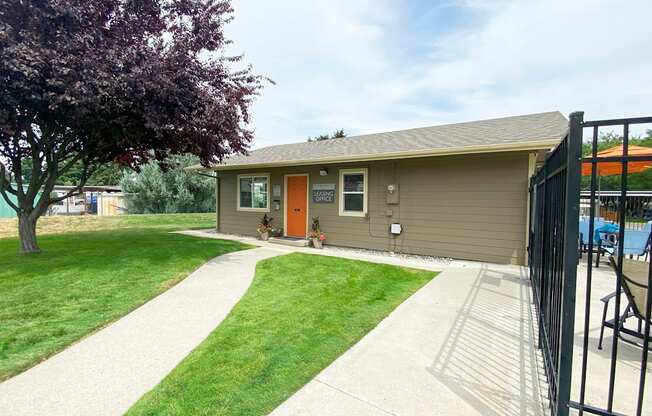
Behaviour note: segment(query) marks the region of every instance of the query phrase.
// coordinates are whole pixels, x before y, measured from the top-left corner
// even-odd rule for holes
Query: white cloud
[[[452,5],[475,17],[445,33],[420,31],[415,48],[415,36],[408,36],[416,16],[405,13],[404,2],[319,0],[309,2],[285,0],[272,3],[240,0],[234,2],[236,20],[227,29],[227,35],[235,41],[233,52],[246,51],[245,60],[253,64],[255,71],[276,80],[277,85],[266,88],[254,107],[254,126],[257,132],[255,147],[302,140],[306,137],[342,128],[353,133],[378,131],[541,111],[559,110],[565,113],[584,109],[587,118],[649,115],[652,111],[652,57],[650,53],[652,1],[488,1],[468,0]],[[442,21],[432,21],[433,28],[442,25]]]
[[[648,53],[652,30],[647,17],[652,11],[652,2],[610,2],[580,1],[542,2],[517,2],[499,11],[481,31],[469,34],[452,42],[449,47],[464,50],[458,58],[444,64],[431,66],[423,86],[432,88],[433,93],[444,91],[456,96],[463,110],[476,114],[535,111],[545,105],[565,111],[584,109],[592,116],[609,116],[643,112],[649,107],[642,99],[626,107],[621,104],[623,99],[633,98],[649,87],[652,56]],[[495,108],[488,111],[484,109],[488,104]],[[441,83],[449,88],[440,88]]]

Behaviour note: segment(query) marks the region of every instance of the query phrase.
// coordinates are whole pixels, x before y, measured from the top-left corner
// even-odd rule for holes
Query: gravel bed
[[[430,265],[436,264],[441,265],[449,265],[453,259],[445,257],[430,256],[400,253],[389,251],[358,248],[332,246],[325,243],[323,250],[334,252],[349,253],[353,253],[357,254],[383,258],[390,257]],[[254,238],[255,237],[235,234],[232,236],[246,239]],[[209,230],[201,230],[208,233],[219,234],[214,228]]]
[[[336,246],[324,245],[324,250],[335,252],[353,253],[378,257],[389,257],[412,261],[417,263],[430,264],[449,264],[452,260],[451,258],[432,256],[428,256],[393,252],[389,251],[366,249],[359,248],[337,247]]]

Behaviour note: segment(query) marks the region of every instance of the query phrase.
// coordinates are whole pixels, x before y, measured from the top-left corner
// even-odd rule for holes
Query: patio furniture
[[[606,248],[615,244],[618,232],[619,232],[619,226],[616,224],[608,222],[604,222],[601,226],[596,228],[594,234],[594,243],[599,244]]]
[[[623,254],[631,257],[635,255],[638,257],[645,255],[646,261],[650,245],[650,238],[652,230],[652,221],[648,221],[644,227],[640,230],[625,229],[624,237]],[[618,249],[618,242],[610,247],[605,247],[605,251],[612,255],[616,254]]]
[[[625,239],[623,250],[623,254],[631,257],[635,256],[639,257],[644,255],[646,261],[650,248],[650,244],[652,236],[652,221],[648,221],[643,228],[639,230],[625,229]],[[600,256],[607,253],[614,255],[618,252],[618,233],[619,229],[618,225],[610,223],[604,223],[600,227],[595,229],[594,238],[597,254],[595,262],[595,267],[600,267]]]
[[[621,279],[622,286],[622,291],[626,296],[628,303],[623,314],[619,317],[617,323],[612,319],[607,321],[607,313],[610,300],[616,296],[615,292],[600,299],[604,304],[603,315],[598,347],[598,349],[602,349],[602,344],[605,327],[613,329],[618,325],[619,333],[619,338],[623,341],[640,347],[644,346],[645,337],[643,331],[645,320],[650,321],[650,316],[645,317],[647,297],[649,292],[648,283],[649,263],[642,261],[624,258],[623,260],[622,275],[616,277]],[[624,326],[629,318],[636,318],[638,321],[637,330],[633,330]],[[610,263],[617,274],[617,268],[616,257],[610,257]],[[652,343],[648,342],[648,348],[652,348]],[[623,337],[623,334],[627,335],[633,339]],[[634,340],[632,339],[640,340],[640,343]]]
[[[615,239],[615,234],[618,230],[618,226],[607,222],[602,217],[596,217],[594,220],[594,241],[593,250],[597,253],[596,262],[596,267],[599,267],[599,262],[600,256],[606,252],[604,248],[613,246]],[[582,252],[588,251],[589,241],[589,217],[581,217],[579,223],[580,256],[582,259]]]
[[[586,250],[588,246],[589,242],[589,227],[590,221],[589,217],[584,216],[580,217],[579,224],[579,237],[581,248],[582,250]],[[596,217],[594,220],[594,237],[595,235],[595,230],[603,226],[605,222],[603,218]]]

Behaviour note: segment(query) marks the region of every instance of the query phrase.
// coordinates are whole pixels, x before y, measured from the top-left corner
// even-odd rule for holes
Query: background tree
[[[95,1],[79,0],[34,1],[9,0],[0,2],[0,194],[17,213],[22,253],[37,252],[36,222],[51,204],[76,193],[103,164],[114,161],[135,168],[152,160],[163,160],[170,154],[195,154],[203,165],[219,162],[228,153],[245,152],[252,138],[249,122],[249,105],[261,87],[262,78],[252,74],[250,68],[235,70],[231,66],[241,58],[224,56],[223,25],[232,18],[232,8],[227,0],[99,0]],[[75,189],[68,195],[54,197],[51,192],[56,182],[75,169]],[[30,171],[28,181],[24,180],[26,170]],[[9,199],[9,194],[15,196],[16,204]]]
[[[308,142],[317,141],[327,140],[337,138],[342,138],[347,137],[346,134],[343,129],[338,129],[340,130],[337,130],[331,134],[324,134],[317,136],[313,138],[312,137],[308,137]]]
[[[90,177],[87,182],[87,185],[108,186],[118,185],[122,178],[124,171],[128,169],[116,163],[112,162],[111,163],[100,165]],[[67,182],[71,185],[78,183],[80,178],[76,180],[74,179]]]
[[[123,172],[126,168],[114,162],[98,165],[86,182],[86,185],[105,186],[118,185],[123,177]],[[76,163],[65,173],[58,177],[56,185],[76,185],[81,181],[83,172],[83,163]],[[31,170],[32,166],[32,159],[29,157],[23,159],[22,163],[23,169],[23,183],[30,183],[32,174]]]
[[[191,155],[172,156],[165,162],[166,168],[162,169],[159,163],[150,162],[141,168],[139,172],[126,172],[120,184],[126,194],[127,206],[129,214],[161,213],[213,212],[215,208],[215,180],[192,172],[188,172],[184,168],[198,163],[198,157]]]

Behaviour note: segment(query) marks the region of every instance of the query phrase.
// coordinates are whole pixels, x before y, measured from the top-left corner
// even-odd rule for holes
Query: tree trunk
[[[32,219],[29,214],[19,214],[19,235],[21,248],[20,249],[20,254],[29,254],[42,252],[37,243],[36,228],[38,217]]]

